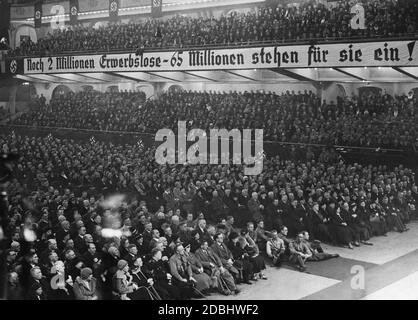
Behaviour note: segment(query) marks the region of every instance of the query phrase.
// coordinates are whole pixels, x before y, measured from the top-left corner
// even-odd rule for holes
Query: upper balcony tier
[[[128,21],[122,20],[116,23],[105,22],[98,27],[94,23],[69,26],[49,32],[35,42],[31,40],[22,41],[19,47],[10,50],[9,55],[16,56],[41,56],[53,54],[119,52],[135,51],[140,48],[152,50],[199,47],[228,47],[290,43],[331,42],[336,41],[341,42],[384,39],[418,38],[418,1],[366,0],[363,4],[365,15],[365,29],[351,29],[351,21],[354,15],[351,11],[351,4],[347,1],[336,2],[332,5],[311,1],[302,2],[297,6],[288,6],[277,4],[264,4],[260,7],[242,12],[233,11],[216,17],[197,17],[193,15],[177,15],[155,19],[136,17]]]

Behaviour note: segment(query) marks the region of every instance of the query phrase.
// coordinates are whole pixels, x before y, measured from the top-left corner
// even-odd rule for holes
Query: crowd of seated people
[[[352,248],[362,245],[371,245],[373,236],[384,236],[390,231],[407,232],[407,223],[417,216],[418,189],[413,171],[400,165],[395,167],[349,164],[334,156],[327,156],[325,150],[306,161],[285,161],[275,157],[265,159],[263,173],[258,176],[245,176],[241,165],[160,166],[154,161],[154,149],[143,150],[139,145],[118,145],[98,141],[94,143],[63,139],[12,134],[0,136],[0,144],[5,152],[18,153],[21,157],[13,166],[13,179],[8,184],[8,228],[3,232],[9,240],[7,253],[8,299],[74,299],[87,300],[110,299],[186,299],[203,297],[215,292],[227,295],[240,293],[236,284],[267,280],[264,270],[269,263],[279,268],[283,262],[303,272],[309,269],[309,263],[336,257],[322,250],[321,242]]]
[[[297,41],[317,39],[372,38],[391,38],[409,35],[416,35],[418,26],[418,6],[416,1],[374,0],[361,1],[365,10],[366,28],[362,30],[352,30],[349,24],[352,18],[351,9],[355,2],[350,1],[340,1],[331,6],[327,6],[316,0],[304,1],[298,6],[286,6],[275,3],[260,7],[248,13],[233,13],[216,18],[193,18],[179,15],[165,20],[148,19],[144,21],[132,21],[128,23],[117,23],[95,29],[89,26],[76,26],[63,30],[57,30],[40,39],[35,43],[31,41],[23,42],[19,48],[10,51],[10,55],[27,55],[60,53],[72,51],[93,51],[134,50],[138,48],[179,47],[246,44],[269,41],[274,42]]]
[[[394,96],[386,94],[369,93],[345,98],[338,97],[337,101],[327,104],[311,92],[287,92],[283,94],[251,92],[236,92],[224,93],[180,91],[163,93],[160,97],[145,101],[145,96],[139,92],[103,93],[92,91],[71,93],[53,98],[48,105],[42,96],[34,101],[29,112],[22,114],[9,123],[13,124],[46,127],[55,127],[148,133],[154,135],[161,128],[177,129],[178,120],[187,121],[188,128],[200,128],[206,130],[214,128],[264,129],[264,141],[337,145],[418,150],[418,97],[404,95]]]

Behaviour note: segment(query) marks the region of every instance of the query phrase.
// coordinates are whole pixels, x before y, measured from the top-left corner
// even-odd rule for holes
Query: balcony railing
[[[163,46],[153,47],[145,47],[143,51],[146,52],[153,52],[185,50],[219,49],[242,48],[247,48],[265,46],[284,46],[316,44],[314,45],[353,42],[359,43],[381,41],[381,42],[390,41],[402,41],[417,40],[418,36],[418,32],[413,34],[407,34],[400,36],[386,37],[382,37],[378,35],[365,38],[360,36],[356,37],[351,37],[339,38],[335,37],[321,38],[299,39],[268,40],[264,41],[252,41],[228,43],[228,44],[223,43],[202,45]],[[100,50],[68,50],[59,52],[47,51],[45,53],[23,54],[8,53],[8,58],[24,58],[44,56],[58,56],[71,54],[72,55],[77,55],[110,54],[114,54],[130,52],[135,52],[138,48],[131,48],[121,49]]]

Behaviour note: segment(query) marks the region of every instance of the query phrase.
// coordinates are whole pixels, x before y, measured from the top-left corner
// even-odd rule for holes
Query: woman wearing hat
[[[228,248],[231,252],[234,259],[234,265],[237,269],[242,271],[242,278],[243,282],[247,284],[252,284],[249,279],[253,279],[253,266],[249,259],[249,255],[246,250],[241,247],[239,243],[239,239],[240,237],[238,233],[232,232],[229,236],[229,241],[227,245]]]
[[[98,300],[99,298],[97,287],[97,280],[93,277],[93,273],[92,269],[88,268],[84,268],[80,270],[80,275],[76,278],[73,285],[73,289],[75,296],[77,300]]]
[[[138,289],[138,285],[133,281],[133,277],[130,275],[128,262],[122,259],[118,261],[117,266],[118,269],[113,277],[113,282],[112,280],[113,288],[113,292],[112,290],[113,295],[116,299],[125,300],[139,300],[136,294],[135,294]]]

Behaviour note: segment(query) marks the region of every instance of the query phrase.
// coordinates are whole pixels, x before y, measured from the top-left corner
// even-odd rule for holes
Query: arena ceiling
[[[96,73],[65,73],[55,74],[17,75],[16,78],[26,81],[32,82],[65,83],[103,83],[126,82],[140,82],[144,83],[153,82],[210,82],[229,83],[250,82],[269,83],[292,82],[311,82],[315,83],[326,82],[414,82],[418,81],[418,67],[359,67],[355,68],[291,68],[237,70],[205,71],[151,72],[118,72]]]

